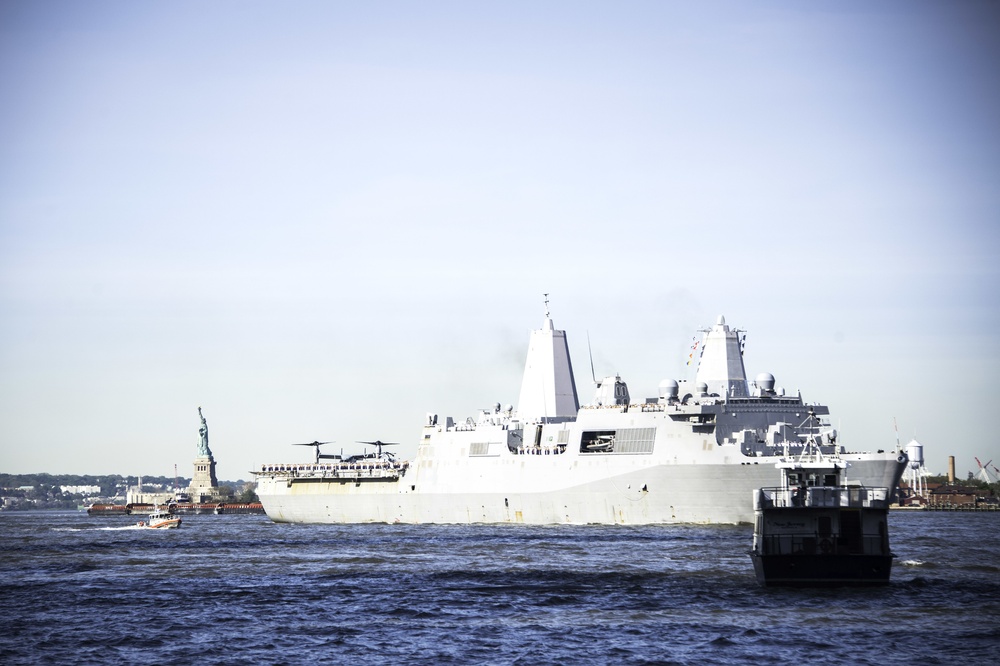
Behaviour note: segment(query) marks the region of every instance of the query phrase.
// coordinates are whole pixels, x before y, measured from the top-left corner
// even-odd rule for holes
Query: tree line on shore
[[[76,509],[82,502],[122,500],[128,488],[137,486],[140,477],[134,475],[88,475],[36,473],[32,474],[14,474],[0,473],[0,505],[5,509]],[[160,490],[168,492],[175,488],[184,489],[190,484],[191,478],[142,475],[142,484],[147,491]],[[253,485],[242,480],[220,482],[220,491],[233,500],[243,502],[256,501]],[[63,487],[97,487],[97,491],[89,490],[85,492],[64,492]]]

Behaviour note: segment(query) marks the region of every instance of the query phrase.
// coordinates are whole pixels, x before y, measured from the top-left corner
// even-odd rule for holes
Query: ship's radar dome
[[[774,389],[775,379],[771,373],[763,372],[756,375],[755,382],[759,388],[764,391],[771,391]]]
[[[708,384],[705,382],[699,382],[696,386],[697,392],[702,395],[707,395],[708,389]]]
[[[659,394],[661,398],[676,399],[679,391],[679,385],[677,381],[673,379],[665,379],[659,383]]]

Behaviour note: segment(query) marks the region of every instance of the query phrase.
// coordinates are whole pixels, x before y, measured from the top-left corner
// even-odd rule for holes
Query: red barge
[[[245,503],[231,502],[222,502],[218,503],[170,503],[165,510],[172,515],[261,515],[265,514],[262,504],[258,502]],[[136,503],[127,504],[93,504],[86,509],[89,516],[115,516],[139,514],[147,514],[155,509],[154,504]]]

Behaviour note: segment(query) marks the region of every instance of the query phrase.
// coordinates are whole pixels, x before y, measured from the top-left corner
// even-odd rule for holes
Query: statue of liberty
[[[209,448],[209,441],[207,421],[203,415],[201,407],[197,408],[201,421],[201,427],[199,428],[200,440],[198,453],[199,457],[211,457],[212,454]]]

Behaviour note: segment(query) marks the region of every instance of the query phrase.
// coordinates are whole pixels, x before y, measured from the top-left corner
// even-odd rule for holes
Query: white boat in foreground
[[[153,511],[149,513],[147,520],[138,522],[137,527],[148,529],[175,529],[180,527],[181,523],[181,518],[172,514],[165,510],[155,507]]]
[[[345,460],[317,453],[314,463],[266,463],[254,472],[258,495],[268,516],[276,522],[333,523],[376,522],[429,523],[629,524],[753,522],[752,490],[780,484],[776,462],[809,446],[828,454],[838,453],[847,465],[846,476],[851,483],[863,486],[895,488],[908,460],[902,451],[849,452],[837,441],[837,433],[824,419],[829,413],[827,406],[805,403],[799,395],[785,395],[769,373],[760,373],[752,384],[746,380],[740,331],[729,328],[723,317],[705,333],[695,381],[664,379],[656,396],[634,401],[625,382],[615,375],[596,382],[596,395],[591,404],[580,407],[564,330],[556,330],[547,311],[541,329],[532,331],[517,408],[497,405],[463,421],[428,413],[413,462],[399,461],[387,452]]]

